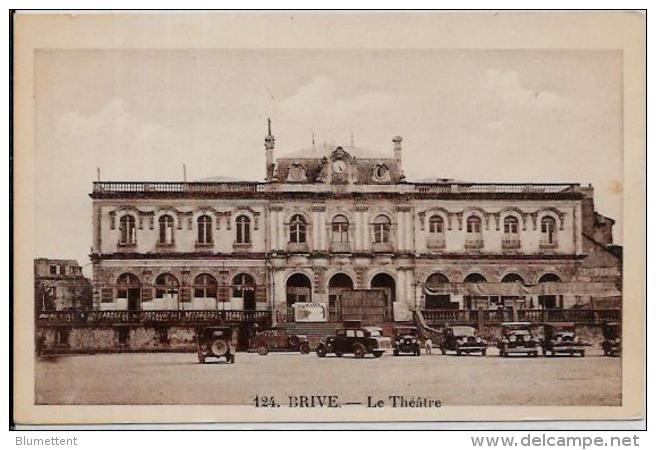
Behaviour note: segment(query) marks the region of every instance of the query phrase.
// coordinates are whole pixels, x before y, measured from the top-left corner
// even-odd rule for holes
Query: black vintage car
[[[603,326],[602,331],[604,339],[602,343],[602,347],[605,356],[621,356],[621,339],[622,337],[621,322],[606,322]]]
[[[446,354],[447,351],[455,351],[458,356],[464,353],[479,353],[483,356],[486,355],[487,347],[487,341],[479,336],[476,329],[470,326],[454,326],[452,327],[447,327],[443,330],[442,339],[440,347],[442,354]]]
[[[403,326],[394,328],[394,338],[392,343],[394,356],[398,356],[402,354],[408,354],[416,356],[420,356],[421,352],[421,347],[419,339],[419,333],[417,328],[412,326]]]
[[[554,356],[557,354],[566,354],[571,356],[577,354],[581,356],[585,356],[585,350],[584,345],[576,334],[575,324],[568,322],[561,322],[563,323],[543,324],[544,335],[542,345],[543,356]]]
[[[391,350],[391,340],[387,337],[383,336],[381,327],[346,327],[345,329],[337,330],[335,335],[323,338],[317,347],[316,352],[319,357],[325,357],[328,353],[333,353],[337,356],[340,357],[348,353],[354,354],[355,358],[362,358],[367,354],[372,354],[376,357],[380,357],[387,351]]]
[[[287,330],[279,328],[274,328],[259,332],[251,339],[250,344],[251,348],[261,355],[266,355],[271,351],[278,351],[299,352],[302,354],[310,354],[310,345],[306,336],[302,335],[290,334]]]
[[[532,333],[531,328],[533,324],[529,322],[506,322],[502,324],[502,336],[498,343],[499,353],[501,357],[506,357],[512,354],[521,354],[536,357],[538,356],[539,340]]]
[[[204,364],[208,357],[220,358],[225,357],[227,362],[231,363],[235,363],[235,350],[232,341],[233,333],[233,329],[229,327],[208,326],[197,329],[197,346],[199,363]]]

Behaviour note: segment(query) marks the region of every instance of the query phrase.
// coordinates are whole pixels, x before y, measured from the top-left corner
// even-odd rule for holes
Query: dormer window
[[[384,164],[378,164],[374,167],[373,174],[373,179],[378,182],[386,182],[390,181],[390,176],[389,171],[386,165]]]

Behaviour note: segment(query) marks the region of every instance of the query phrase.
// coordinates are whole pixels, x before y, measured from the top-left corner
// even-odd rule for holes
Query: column
[[[282,208],[278,213],[278,249],[283,250],[286,246],[285,235],[284,216]]]
[[[396,219],[397,225],[396,229],[397,239],[397,250],[401,251],[404,250],[404,231],[403,216],[403,212],[399,209],[397,209]]]
[[[319,223],[321,234],[321,249],[326,251],[327,247],[327,241],[328,243],[327,234],[326,215],[325,206],[320,212],[320,225]]]
[[[348,225],[353,228],[351,233],[354,237],[353,247],[353,251],[360,251],[361,241],[361,236],[360,234],[362,218],[362,213],[356,209],[354,213],[354,217],[355,223]]]
[[[362,221],[363,229],[363,235],[362,250],[366,251],[370,249],[371,244],[370,233],[370,217],[368,208],[363,210],[363,223]]]

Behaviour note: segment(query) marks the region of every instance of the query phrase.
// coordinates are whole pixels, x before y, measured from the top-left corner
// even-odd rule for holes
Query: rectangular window
[[[49,267],[51,276],[52,275],[56,275],[57,273],[57,266],[55,265],[50,265]]]

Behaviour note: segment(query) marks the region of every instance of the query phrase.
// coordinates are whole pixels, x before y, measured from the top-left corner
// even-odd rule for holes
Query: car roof
[[[373,326],[366,326],[361,328],[367,331],[381,331],[382,329],[381,327]]]
[[[505,327],[522,326],[531,326],[534,324],[531,322],[503,322],[501,325]]]

